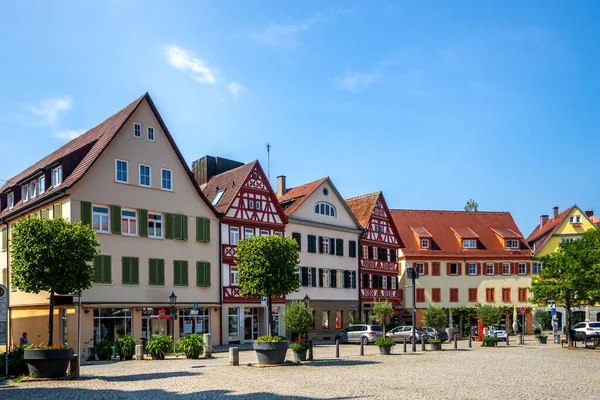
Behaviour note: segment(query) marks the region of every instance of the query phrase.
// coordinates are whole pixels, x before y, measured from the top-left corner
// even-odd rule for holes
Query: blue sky
[[[382,189],[391,208],[460,209],[473,197],[484,211],[509,210],[526,236],[539,221],[539,215],[576,204],[600,212],[598,165],[600,122],[597,114],[600,103],[600,29],[597,23],[599,3],[580,1],[575,8],[567,2],[458,1],[454,2],[381,2],[185,1],[112,1],[11,1],[3,4],[4,21],[0,28],[0,161],[0,178],[8,179],[84,130],[94,126],[148,90],[189,163],[208,153],[247,162],[258,158],[266,169],[266,142],[272,143],[272,182],[280,173],[288,176],[288,185],[297,185],[329,175],[345,198]]]

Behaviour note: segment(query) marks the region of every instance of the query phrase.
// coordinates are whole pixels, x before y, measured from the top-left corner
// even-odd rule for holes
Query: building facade
[[[398,251],[403,245],[382,193],[378,192],[352,198],[345,200],[363,229],[359,244],[359,292],[361,308],[361,321],[366,322],[374,301],[389,301],[396,310],[400,310],[400,295],[401,291],[398,287],[398,261],[397,257]]]
[[[284,235],[287,218],[278,201],[259,162],[255,161],[235,167],[241,163],[207,156],[195,162],[196,178],[202,186],[202,190],[221,216],[220,233],[221,244],[220,255],[221,259],[220,272],[222,291],[222,306],[223,312],[221,341],[223,344],[248,343],[267,333],[268,316],[267,312],[272,312],[274,321],[274,335],[285,333],[282,321],[282,315],[285,308],[285,296],[271,300],[273,304],[272,310],[267,310],[266,303],[259,298],[241,296],[237,278],[236,258],[237,244],[241,240],[257,236]]]
[[[320,340],[329,340],[335,338],[335,333],[359,318],[358,279],[358,243],[362,228],[329,178],[327,177],[296,187],[286,188],[286,176],[279,176],[277,180],[277,193],[279,201],[289,220],[285,233],[298,242],[300,249],[300,266],[299,271],[300,291],[286,295],[288,301],[302,301],[307,297],[314,314],[314,327],[309,333],[310,337]]]
[[[408,324],[412,320],[411,309],[413,300],[411,282],[407,279],[406,268],[411,267],[418,269],[420,277],[416,281],[416,324],[422,324],[423,310],[431,305],[452,309],[467,307],[474,309],[485,304],[506,307],[516,311],[519,317],[517,324],[521,323],[521,307],[525,308],[526,332],[530,332],[531,318],[531,309],[528,301],[531,282],[531,252],[510,214],[506,212],[481,212],[414,210],[390,210],[405,247],[400,252],[401,286],[405,287],[403,320]],[[455,331],[462,332],[467,323],[470,327],[478,325],[475,311],[465,315],[455,312],[450,318]],[[513,323],[513,313],[507,313],[503,321],[509,330]]]
[[[33,215],[43,218],[62,218],[90,225],[94,229],[101,244],[98,255],[94,261],[95,277],[92,287],[81,294],[81,354],[105,337],[114,340],[123,335],[132,335],[139,342],[154,335],[174,335],[175,341],[191,333],[211,333],[211,344],[218,344],[220,304],[218,241],[219,224],[214,209],[200,190],[150,96],[145,94],[105,121],[65,145],[12,179],[0,190],[5,201],[0,216],[4,251],[0,255],[4,284],[10,280],[10,226],[21,218]],[[17,343],[23,331],[42,342],[47,340],[48,293],[27,294],[10,287],[10,343]],[[57,306],[55,313],[55,343],[64,342],[76,349],[77,317],[78,308],[74,305]],[[177,297],[177,306],[172,314],[169,297],[173,292]]]

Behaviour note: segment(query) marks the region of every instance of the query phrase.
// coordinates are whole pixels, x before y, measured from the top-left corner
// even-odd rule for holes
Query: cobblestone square
[[[600,366],[600,350],[579,349],[569,350],[556,345],[538,345],[531,342],[524,346],[500,346],[496,348],[481,348],[478,343],[468,350],[466,342],[459,342],[459,350],[454,350],[452,344],[446,344],[443,352],[402,353],[402,345],[396,345],[391,356],[380,356],[375,346],[367,346],[364,358],[359,356],[359,345],[345,345],[341,347],[341,359],[333,359],[334,345],[316,346],[315,355],[320,360],[300,365],[287,364],[279,367],[259,367],[246,365],[256,361],[252,350],[240,351],[240,367],[229,367],[226,352],[217,353],[212,360],[192,360],[178,359],[96,363],[82,365],[82,378],[76,380],[14,383],[0,387],[0,399],[154,399],[165,398],[182,399],[276,399],[397,399],[402,398],[439,399],[540,399],[557,398],[587,399],[600,398],[599,374]]]

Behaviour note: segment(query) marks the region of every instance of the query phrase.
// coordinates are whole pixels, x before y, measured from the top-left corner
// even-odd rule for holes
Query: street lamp
[[[310,299],[308,295],[306,294],[304,298],[303,297],[304,304],[308,307]]]
[[[169,297],[169,301],[171,306],[171,310],[172,330],[172,334],[174,337],[174,320],[176,315],[176,311],[175,304],[176,306],[177,297],[174,293],[174,291],[173,290],[170,296]]]

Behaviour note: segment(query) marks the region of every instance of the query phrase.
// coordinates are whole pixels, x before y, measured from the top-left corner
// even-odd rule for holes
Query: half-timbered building
[[[360,239],[359,263],[361,315],[362,321],[367,321],[373,302],[380,301],[388,301],[398,310],[400,305],[399,301],[401,290],[398,286],[398,268],[397,255],[398,251],[403,245],[395,225],[392,219],[382,192],[377,192],[347,199],[346,203],[364,230]]]
[[[283,235],[287,218],[278,201],[259,162],[255,161],[223,172],[223,165],[236,166],[235,162],[220,163],[221,167],[210,169],[210,164],[218,164],[218,158],[207,156],[194,163],[198,165],[209,165],[200,173],[196,173],[196,179],[206,178],[208,182],[200,182],[203,192],[221,215],[221,278],[223,311],[222,326],[222,344],[250,342],[267,331],[268,311],[259,298],[241,296],[237,278],[236,258],[237,244],[241,240],[257,236]],[[285,297],[273,299],[272,311],[274,319],[274,334],[284,334],[281,319],[285,304]],[[221,172],[211,177],[211,171]]]

